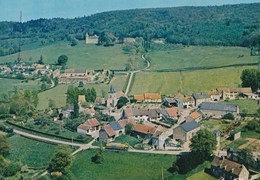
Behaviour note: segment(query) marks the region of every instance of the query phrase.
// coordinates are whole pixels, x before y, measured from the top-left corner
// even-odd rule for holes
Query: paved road
[[[144,68],[140,70],[132,71],[130,73],[130,77],[128,81],[127,87],[125,93],[126,97],[128,95],[130,87],[133,77],[134,74],[139,72],[142,71],[146,70],[150,68],[151,64],[148,60],[145,59],[144,55],[142,55],[142,59],[147,62],[147,66]]]

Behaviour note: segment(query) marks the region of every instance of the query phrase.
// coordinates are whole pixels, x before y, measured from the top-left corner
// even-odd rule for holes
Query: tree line
[[[260,15],[260,3],[255,3],[251,4],[228,5],[220,6],[198,7],[180,7],[166,8],[144,9],[127,10],[106,12],[95,14],[90,16],[71,19],[58,18],[48,19],[43,18],[26,22],[21,24],[17,22],[0,22],[0,31],[1,35],[0,42],[0,56],[13,53],[18,51],[17,41],[22,30],[22,44],[26,44],[34,42],[38,42],[42,45],[58,41],[65,40],[69,41],[72,46],[77,44],[74,40],[84,40],[87,31],[90,35],[100,35],[99,44],[111,45],[116,37],[121,41],[125,37],[143,37],[145,41],[149,41],[154,38],[165,38],[167,43],[177,43],[187,45],[213,45],[236,46],[244,46],[259,45],[260,30],[259,29],[260,23],[257,19]]]

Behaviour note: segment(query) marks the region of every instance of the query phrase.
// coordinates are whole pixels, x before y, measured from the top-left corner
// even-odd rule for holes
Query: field
[[[172,163],[176,160],[176,156],[168,155],[157,155],[137,153],[119,152],[105,150],[104,155],[104,162],[101,164],[95,164],[91,162],[91,157],[95,156],[95,150],[87,150],[78,154],[75,159],[72,165],[71,170],[75,176],[76,179],[85,179],[86,177],[90,180],[99,179],[99,180],[106,179],[140,179],[141,176],[143,180],[148,179],[161,179],[162,167],[163,169],[164,177],[166,178],[172,175],[166,170],[172,165]]]
[[[9,91],[14,91],[15,89],[20,90],[38,90],[40,86],[39,87],[38,81],[30,81],[27,83],[23,82],[23,84],[21,80],[13,79],[0,78],[0,94],[3,93],[7,93]]]
[[[220,131],[226,130],[224,129],[231,124],[233,123],[231,122],[220,120],[208,119],[210,120],[207,120],[201,121],[201,124],[205,127],[211,131],[217,130]]]
[[[23,162],[21,163],[26,164],[30,167],[32,167],[39,168],[44,167],[47,165],[54,154],[56,147],[56,145],[45,143],[38,141],[26,138],[19,135],[15,135],[9,138],[8,139],[8,140],[11,146],[11,149],[9,157],[12,160],[18,162]]]
[[[66,92],[68,88],[69,85],[65,84],[67,85],[58,85],[58,86],[54,88],[43,92],[38,95],[39,97],[39,102],[38,109],[44,109],[48,107],[48,105],[49,99],[53,99],[55,101],[56,107],[61,107],[65,105],[66,103]],[[123,88],[125,84],[126,78],[128,76],[124,75],[116,75],[109,85],[103,84],[86,84],[85,83],[84,88],[92,88],[92,87],[96,89],[98,97],[99,96],[101,96],[103,90],[107,95],[110,85],[114,85],[113,86],[116,91],[121,91]],[[76,86],[77,86],[77,84],[73,85]]]
[[[186,72],[187,71],[179,72],[143,72],[136,74],[132,88],[129,94],[138,94],[148,92],[156,92],[169,95],[173,95],[178,92],[181,92],[185,94],[191,94],[194,92],[202,92],[218,88],[225,87],[233,88],[238,86],[241,82],[240,78],[242,70],[249,68],[255,68],[253,67],[230,67],[226,68],[207,70],[202,70]]]
[[[257,113],[257,111],[260,107],[260,106],[257,102],[256,100],[229,100],[228,102],[224,102],[230,104],[235,104],[239,105],[240,109],[240,112],[243,112],[241,113],[246,112],[248,114],[253,114]]]
[[[22,50],[21,54],[23,61],[30,62],[37,62],[42,54],[43,58],[43,62],[51,64],[55,63],[60,55],[64,54],[68,56],[68,67],[71,68],[102,69],[124,69],[129,57],[128,55],[124,54],[122,50],[120,45],[116,45],[111,47],[107,47],[92,45],[86,45],[84,41],[80,41],[76,46],[72,47],[66,42],[61,42],[51,45],[42,47],[38,45],[35,45],[35,49],[28,50],[24,51]],[[12,55],[0,57],[0,63],[10,62],[14,62],[17,58],[17,54]],[[140,66],[144,65],[140,57]]]
[[[151,51],[148,55],[151,59],[152,65],[151,69],[154,70],[172,69],[172,70],[185,68],[204,67],[217,67],[236,64],[253,63],[259,62],[257,57],[250,56],[250,49],[241,47],[216,47],[200,46],[178,47],[173,45],[169,48],[168,46],[167,50],[155,50]]]
[[[140,140],[132,136],[126,135],[122,135],[118,137],[117,137],[114,142],[128,144],[133,147],[135,146],[133,145],[140,143]]]

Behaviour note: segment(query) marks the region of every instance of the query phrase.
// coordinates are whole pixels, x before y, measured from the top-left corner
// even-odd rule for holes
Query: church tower
[[[107,107],[111,108],[109,107],[115,107],[117,104],[118,99],[116,97],[116,92],[111,84],[108,94],[107,105]]]

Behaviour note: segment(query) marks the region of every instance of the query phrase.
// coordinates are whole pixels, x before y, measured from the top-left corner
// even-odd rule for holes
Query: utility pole
[[[22,31],[22,11],[20,11],[20,23],[19,24],[20,28],[19,26],[20,33],[19,31],[20,35],[19,40],[18,55],[17,62],[20,63],[21,61],[21,45]]]

